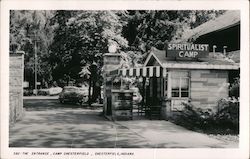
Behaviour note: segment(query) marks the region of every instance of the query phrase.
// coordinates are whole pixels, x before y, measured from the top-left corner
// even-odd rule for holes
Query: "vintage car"
[[[88,91],[86,89],[82,89],[74,86],[65,86],[62,91],[59,95],[59,99],[60,103],[70,102],[71,103],[77,103],[82,104],[88,101]]]
[[[62,88],[60,87],[50,87],[52,88],[48,89],[50,97],[51,96],[57,95],[60,94],[62,92]]]

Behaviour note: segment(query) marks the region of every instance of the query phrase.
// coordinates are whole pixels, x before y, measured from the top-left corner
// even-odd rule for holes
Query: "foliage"
[[[211,109],[203,110],[204,109],[194,107],[192,104],[188,104],[184,103],[183,102],[184,108],[182,111],[181,110],[177,116],[176,120],[178,124],[184,125],[190,129],[204,128],[209,126],[209,125],[213,119],[214,114],[213,113]]]
[[[142,63],[149,51],[153,46],[163,50],[165,43],[176,39],[181,38],[183,31],[187,29],[191,29],[207,21],[216,17],[224,12],[216,10],[200,10],[196,11],[192,10],[165,11],[161,10],[144,10],[112,11],[104,10],[96,11],[62,10],[53,11],[43,10],[12,10],[10,13],[10,48],[16,48],[25,51],[25,80],[31,82],[31,86],[34,85],[34,61],[35,42],[37,46],[38,81],[41,81],[44,87],[51,85],[56,81],[61,87],[70,81],[75,81],[79,83],[84,80],[89,80],[81,77],[79,73],[83,68],[91,65],[95,62],[97,65],[97,72],[91,76],[94,78],[94,84],[102,81],[101,72],[103,63],[102,58],[103,53],[106,53],[109,45],[114,44],[118,46],[118,52],[122,53],[123,59],[124,67],[132,67],[137,66]]]
[[[235,79],[234,83],[232,83],[229,89],[229,96],[232,97],[239,98],[240,90],[240,78],[239,77],[235,78]]]
[[[229,133],[238,134],[239,132],[239,101],[234,98],[234,99],[229,98],[231,99],[221,99],[218,104],[218,108],[219,108],[217,112],[214,112],[210,109],[206,109],[206,110],[199,108],[194,107],[192,104],[187,104],[183,103],[185,107],[182,111],[180,111],[174,120],[176,123],[193,130],[200,130],[205,132],[206,133],[220,133],[225,134]]]
[[[24,89],[23,92],[23,96],[29,96],[33,95],[33,90],[28,89]]]
[[[54,20],[57,25],[55,32],[54,42],[51,46],[50,62],[54,69],[53,74],[54,79],[57,80],[61,78],[66,74],[71,78],[75,79],[79,78],[79,72],[81,72],[82,68],[90,65],[94,62],[98,63],[97,64],[97,70],[101,70],[102,64],[102,54],[107,52],[108,45],[115,44],[121,48],[118,49],[127,48],[127,43],[126,39],[121,36],[121,33],[124,21],[122,21],[122,17],[127,14],[123,11],[67,11],[57,11]],[[101,75],[97,71],[96,74]]]
[[[52,41],[53,35],[53,27],[50,26],[50,19],[53,15],[53,11],[49,11],[17,10],[10,10],[10,46],[16,46],[16,49],[25,51],[25,80],[29,81],[34,82],[34,70],[35,42],[37,47],[37,63],[38,63],[37,67],[38,77],[39,81],[51,81],[51,74],[50,76],[51,69],[48,65],[47,59],[49,50],[48,49]],[[29,84],[33,87],[33,82]],[[9,48],[12,49],[12,47]]]
[[[130,47],[143,52],[144,53],[151,49],[151,47],[155,47],[162,50],[167,42],[173,41],[182,37],[183,32],[188,29],[192,29],[196,27],[209,20],[213,19],[218,16],[225,12],[221,10],[184,10],[173,11],[153,10],[139,10],[135,11],[129,11],[129,23],[125,26],[123,31],[124,37],[128,39]]]
[[[221,99],[219,102],[218,107],[219,105],[219,110],[216,115],[216,119],[224,126],[228,126],[230,128],[234,128],[238,130],[239,128],[239,101],[235,98],[231,98],[227,99]]]

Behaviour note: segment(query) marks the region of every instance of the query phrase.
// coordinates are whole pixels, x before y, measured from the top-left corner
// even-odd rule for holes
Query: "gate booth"
[[[135,105],[134,104],[132,108],[137,110],[138,115],[142,116],[143,115],[151,119],[161,119],[161,113],[162,101],[164,98],[164,94],[166,86],[167,74],[167,70],[159,66],[146,66],[142,67],[126,69],[120,69],[112,71],[110,73],[114,78],[117,77],[124,78],[128,77],[133,78],[133,77],[138,78],[142,78],[142,91],[141,89],[142,100],[137,106]],[[122,81],[121,84],[122,89],[129,89],[130,88],[122,85],[126,85]]]
[[[111,92],[109,101],[110,103],[108,107],[104,105],[104,109],[112,110],[109,115],[111,115],[115,121],[116,120],[115,113],[118,112],[114,106],[116,101],[112,98],[112,85],[114,77],[138,77],[143,78],[143,88],[142,92],[143,99],[142,104],[139,110],[151,119],[168,119],[174,117],[175,114],[184,109],[184,103],[189,103],[198,108],[205,109],[209,109],[215,112],[218,110],[218,101],[223,98],[227,98],[229,95],[229,75],[230,71],[239,71],[239,64],[229,61],[214,58],[213,53],[207,53],[208,56],[203,58],[188,60],[180,60],[166,57],[166,51],[162,50],[152,49],[145,62],[143,67],[138,68],[122,69],[118,66],[106,74],[108,77],[110,82],[108,92]],[[128,106],[125,111],[121,112],[120,116],[122,113],[124,117],[129,117],[126,119],[133,119],[132,114],[133,108],[131,100],[133,100],[131,96],[131,92],[128,87],[127,90],[123,92],[123,94],[127,91],[130,97],[126,98],[127,102],[123,102],[123,104]],[[120,88],[121,92],[126,88]],[[117,89],[115,93],[119,92]]]
[[[162,119],[168,119],[174,117],[176,113],[183,110],[185,102],[192,105],[196,108],[201,108],[202,110],[206,110],[210,109],[214,112],[218,111],[218,101],[223,98],[228,98],[229,94],[229,82],[235,77],[239,76],[240,46],[240,11],[226,11],[224,14],[195,28],[184,36],[184,39],[177,39],[176,43],[170,43],[166,44],[166,50],[151,49],[151,53],[147,57],[142,68],[121,69],[118,58],[114,59],[106,58],[107,63],[114,63],[116,60],[116,66],[109,69],[104,68],[108,76],[130,76],[141,77],[145,80],[142,82],[145,86],[142,94],[144,98],[143,102],[146,113],[152,116],[157,116]],[[216,45],[218,48],[222,52],[216,52]],[[106,114],[105,110],[108,106],[104,105],[104,114]],[[112,108],[112,102],[109,107]],[[119,56],[117,53],[115,56]],[[159,114],[159,109],[161,113]]]

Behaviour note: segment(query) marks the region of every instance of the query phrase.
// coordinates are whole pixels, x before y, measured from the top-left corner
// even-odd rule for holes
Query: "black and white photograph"
[[[28,155],[35,155],[49,157],[69,157],[74,154],[81,158],[123,158],[136,158],[133,150],[156,149],[162,150],[167,149],[173,150],[180,149],[213,149],[228,150],[241,148],[240,143],[242,130],[240,125],[247,121],[241,119],[242,109],[248,110],[248,101],[242,106],[242,89],[249,89],[242,85],[242,78],[246,78],[242,71],[242,55],[249,57],[242,45],[242,10],[238,8],[234,9],[191,9],[173,9],[147,9],[143,8],[133,9],[128,8],[118,9],[8,9],[8,44],[9,52],[5,53],[8,58],[8,105],[4,105],[8,117],[5,121],[8,126],[7,145],[9,149],[25,149],[25,151],[15,151],[10,155],[24,157],[29,148],[37,150]],[[80,151],[87,148],[94,150],[106,148],[112,151]],[[43,149],[60,149],[52,153]],[[80,150],[75,153],[74,149]],[[62,149],[70,151],[60,151]]]

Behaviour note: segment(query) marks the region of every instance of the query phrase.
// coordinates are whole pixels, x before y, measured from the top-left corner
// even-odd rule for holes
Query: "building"
[[[230,76],[235,75],[239,72],[239,62],[232,58],[239,57],[239,48],[240,44],[239,39],[240,34],[239,30],[240,26],[240,17],[238,11],[228,11],[216,19],[207,22],[189,32],[184,38],[175,43],[171,43],[167,44],[166,50],[158,50],[153,48],[144,63],[144,66],[139,68],[121,69],[114,69],[107,72],[107,75],[110,79],[110,83],[112,83],[112,78],[117,76],[126,77],[143,77],[143,98],[142,107],[149,116],[150,118],[157,117],[161,119],[167,119],[173,117],[177,111],[182,111],[184,107],[184,103],[189,103],[198,108],[204,109],[209,109],[215,112],[218,110],[218,100],[229,97],[229,86]],[[108,106],[104,106],[104,109],[117,110],[122,111],[113,104],[111,102]],[[128,106],[126,110],[119,114],[130,116],[131,111],[130,111]],[[118,100],[109,100],[115,103],[118,101],[122,103],[122,97]],[[112,93],[112,84],[110,84],[111,89],[110,93]],[[121,104],[117,104],[122,108],[122,104]],[[111,94],[109,98],[113,98]],[[109,114],[112,115],[112,110]]]

